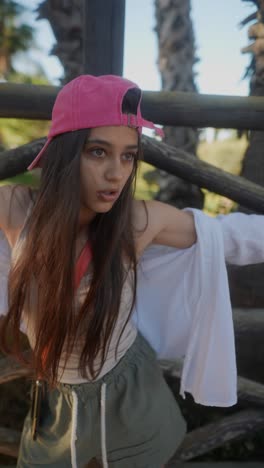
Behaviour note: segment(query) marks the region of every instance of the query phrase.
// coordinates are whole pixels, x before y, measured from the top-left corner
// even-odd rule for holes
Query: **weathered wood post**
[[[83,69],[85,73],[96,75],[110,74],[114,74],[122,76],[123,70],[124,36],[125,12],[125,0],[83,0]]]

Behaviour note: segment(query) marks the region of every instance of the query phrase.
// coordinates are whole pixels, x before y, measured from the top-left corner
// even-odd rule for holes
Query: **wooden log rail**
[[[158,168],[167,172],[178,176],[185,180],[219,194],[227,197],[240,204],[257,212],[263,213],[264,203],[263,194],[264,196],[264,188],[241,177],[230,174],[196,158],[182,150],[157,141],[156,139],[144,137],[143,142],[144,160]]]
[[[232,440],[239,440],[247,435],[264,428],[264,410],[242,410],[233,415],[225,417],[215,423],[211,423],[194,430],[187,434],[181,446],[171,460],[171,464],[173,462],[184,460],[190,460],[196,457],[204,454]]]
[[[264,188],[241,177],[230,174],[196,158],[182,150],[172,147],[149,137],[143,136],[142,143],[145,161],[159,168],[216,193],[223,195],[250,209],[260,213],[264,213]],[[25,170],[43,146],[45,139],[40,139],[17,148],[0,153],[0,180],[17,175]]]
[[[142,106],[142,113],[144,117],[162,125],[204,128],[206,127],[243,129],[250,130],[264,130],[264,97],[252,97],[205,95],[193,93],[161,91],[156,92],[150,91],[143,91]],[[0,83],[0,117],[12,117],[28,119],[50,119],[53,104],[60,87],[35,85],[7,83]]]
[[[3,384],[22,377],[30,377],[30,371],[19,364],[18,362],[11,358],[1,358],[0,361],[0,384]]]
[[[181,445],[166,467],[171,468],[181,461],[187,461],[207,453],[216,448],[221,447],[224,443],[245,438],[247,436],[264,428],[264,385],[258,383],[242,377],[238,377],[238,403],[249,404],[254,407],[241,410],[231,415],[223,417],[215,422],[208,424],[189,432]],[[175,379],[178,385],[181,376],[182,362],[174,362],[162,361],[161,366],[165,374],[169,375],[170,380]]]
[[[21,435],[19,431],[14,430],[0,427],[0,454],[6,455],[12,457],[17,458],[18,454],[19,444]]]

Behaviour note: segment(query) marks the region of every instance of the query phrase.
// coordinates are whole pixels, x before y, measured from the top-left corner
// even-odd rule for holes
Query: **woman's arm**
[[[141,251],[151,243],[160,244],[183,249],[192,246],[196,241],[196,234],[193,216],[191,212],[180,210],[170,205],[157,201],[152,200],[147,202],[139,201],[135,201],[134,212],[136,226],[137,238],[139,245],[139,249]]]

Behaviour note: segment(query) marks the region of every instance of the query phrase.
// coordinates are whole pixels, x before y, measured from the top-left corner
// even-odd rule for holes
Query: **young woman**
[[[9,278],[9,310],[2,324],[1,337],[2,347],[7,353],[21,354],[19,329],[22,322],[33,352],[31,364],[38,380],[35,397],[44,381],[48,386],[39,417],[37,432],[32,435],[32,419],[30,413],[26,419],[21,442],[18,466],[82,467],[94,458],[105,467],[161,467],[175,451],[185,434],[185,424],[176,403],[164,381],[153,351],[129,319],[136,295],[138,259],[146,247],[152,242],[182,248],[190,247],[195,241],[195,229],[192,215],[158,202],[137,201],[133,199],[133,187],[138,161],[141,157],[140,134],[143,126],[154,127],[151,123],[143,120],[140,111],[141,92],[135,84],[115,76],[92,77],[87,75],[79,77],[66,85],[57,96],[53,111],[51,128],[47,143],[30,167],[42,166],[41,185],[36,193],[24,187],[2,187],[0,193],[0,225],[12,249],[12,267]],[[76,263],[87,248],[91,259],[79,281]],[[10,334],[13,338],[12,347],[8,341]]]
[[[136,201],[133,197],[134,179],[141,154],[140,135],[143,127],[155,128],[153,124],[143,119],[140,110],[141,91],[134,83],[116,76],[95,76],[83,75],[68,83],[58,94],[53,110],[51,127],[46,144],[29,168],[42,167],[40,188],[36,192],[24,187],[0,187],[0,226],[11,248],[12,263],[8,283],[8,312],[2,320],[0,339],[3,351],[22,359],[20,328],[27,335],[32,351],[31,359],[27,363],[34,371],[36,380],[32,395],[32,409],[25,420],[17,467],[24,468],[41,466],[59,468],[88,466],[94,459],[99,466],[115,468],[159,468],[169,460],[183,439],[185,432],[185,424],[178,407],[162,376],[155,353],[147,341],[158,343],[157,348],[166,348],[166,357],[176,346],[178,354],[187,356],[183,372],[183,391],[192,391],[198,402],[209,404],[234,404],[235,370],[231,312],[228,295],[221,251],[221,235],[211,233],[210,229],[189,211],[183,211],[156,201]],[[141,261],[152,243],[167,246],[159,266],[150,258],[149,269],[142,272]],[[169,285],[180,319],[171,318],[166,289]],[[147,323],[135,320],[142,304]],[[171,263],[170,248],[176,248],[176,260]],[[141,330],[147,338],[154,326],[155,340],[143,338]],[[197,229],[205,240],[196,246]],[[207,287],[214,280],[214,298]],[[220,303],[225,304],[223,315],[216,309]],[[178,265],[178,277],[172,269],[172,264]],[[191,300],[194,291],[198,299]]]

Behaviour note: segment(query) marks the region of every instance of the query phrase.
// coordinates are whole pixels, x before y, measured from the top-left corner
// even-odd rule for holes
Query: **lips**
[[[105,191],[98,191],[97,194],[98,198],[101,200],[108,202],[114,201],[118,198],[119,194],[119,191],[117,190],[107,190]]]

